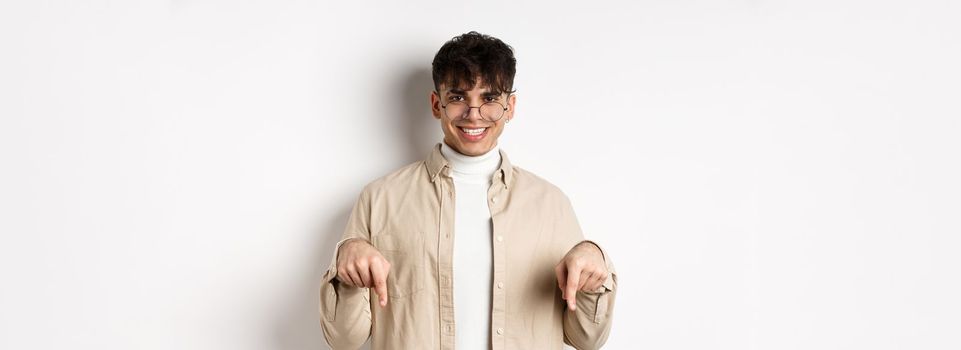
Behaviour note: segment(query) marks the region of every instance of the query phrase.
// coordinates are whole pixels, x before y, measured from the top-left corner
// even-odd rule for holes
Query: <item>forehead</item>
[[[502,94],[501,92],[493,91],[490,87],[486,86],[476,86],[469,90],[462,87],[453,87],[449,88],[442,84],[440,87],[442,93],[450,94],[467,95],[498,95]]]
[[[475,77],[475,84],[473,87],[469,87],[466,82],[461,86],[448,86],[449,82],[444,82],[439,84],[440,92],[444,93],[459,94],[482,94],[486,95],[491,94],[498,94],[498,92],[493,90],[491,86],[484,81],[481,77]]]

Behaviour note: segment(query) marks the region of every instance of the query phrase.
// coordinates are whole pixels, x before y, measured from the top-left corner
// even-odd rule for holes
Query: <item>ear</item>
[[[511,94],[508,99],[508,109],[506,113],[506,118],[509,118],[504,122],[512,120],[514,116],[514,115],[516,100],[516,96],[515,94]]]
[[[440,96],[437,95],[436,91],[432,90],[429,95],[431,107],[431,112],[435,119],[441,119],[442,113]]]

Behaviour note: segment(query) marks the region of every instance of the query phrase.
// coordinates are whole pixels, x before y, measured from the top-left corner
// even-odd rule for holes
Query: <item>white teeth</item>
[[[469,135],[474,136],[476,136],[481,134],[487,129],[485,128],[471,129],[461,128],[461,130],[462,130]]]

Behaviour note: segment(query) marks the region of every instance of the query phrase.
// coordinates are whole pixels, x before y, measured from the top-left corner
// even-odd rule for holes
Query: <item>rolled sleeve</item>
[[[343,244],[352,239],[361,239],[369,241],[370,200],[369,189],[365,187],[353,208],[341,240],[336,244],[331,261],[322,279],[319,291],[320,302],[319,309],[323,333],[326,341],[332,349],[358,349],[370,337],[372,321],[370,306],[370,292],[368,288],[359,288],[346,285],[337,280],[337,258]]]
[[[616,273],[611,259],[607,251],[594,241],[585,240],[571,203],[567,195],[562,195],[560,201],[560,210],[556,221],[557,225],[556,229],[562,237],[562,241],[567,242],[564,247],[565,251],[582,242],[589,242],[598,247],[602,254],[609,273],[608,277],[597,290],[577,293],[575,300],[577,306],[576,310],[569,310],[565,306],[563,320],[564,342],[578,349],[599,349],[606,341],[611,330],[613,309],[616,295],[617,283]],[[557,302],[564,303],[561,298]]]

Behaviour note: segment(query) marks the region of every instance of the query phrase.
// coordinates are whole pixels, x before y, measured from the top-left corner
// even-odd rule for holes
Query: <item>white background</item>
[[[559,185],[571,198],[585,233],[609,249],[619,272],[619,292],[608,349],[952,349],[961,348],[961,256],[961,151],[961,7],[953,1],[627,1],[616,3],[396,2],[383,4],[297,1],[2,1],[0,15],[0,349],[325,349],[317,311],[319,281],[362,185],[392,170],[423,158],[442,133],[428,110],[430,60],[445,40],[471,29],[495,35],[517,49],[517,114],[500,140],[513,162]]]

